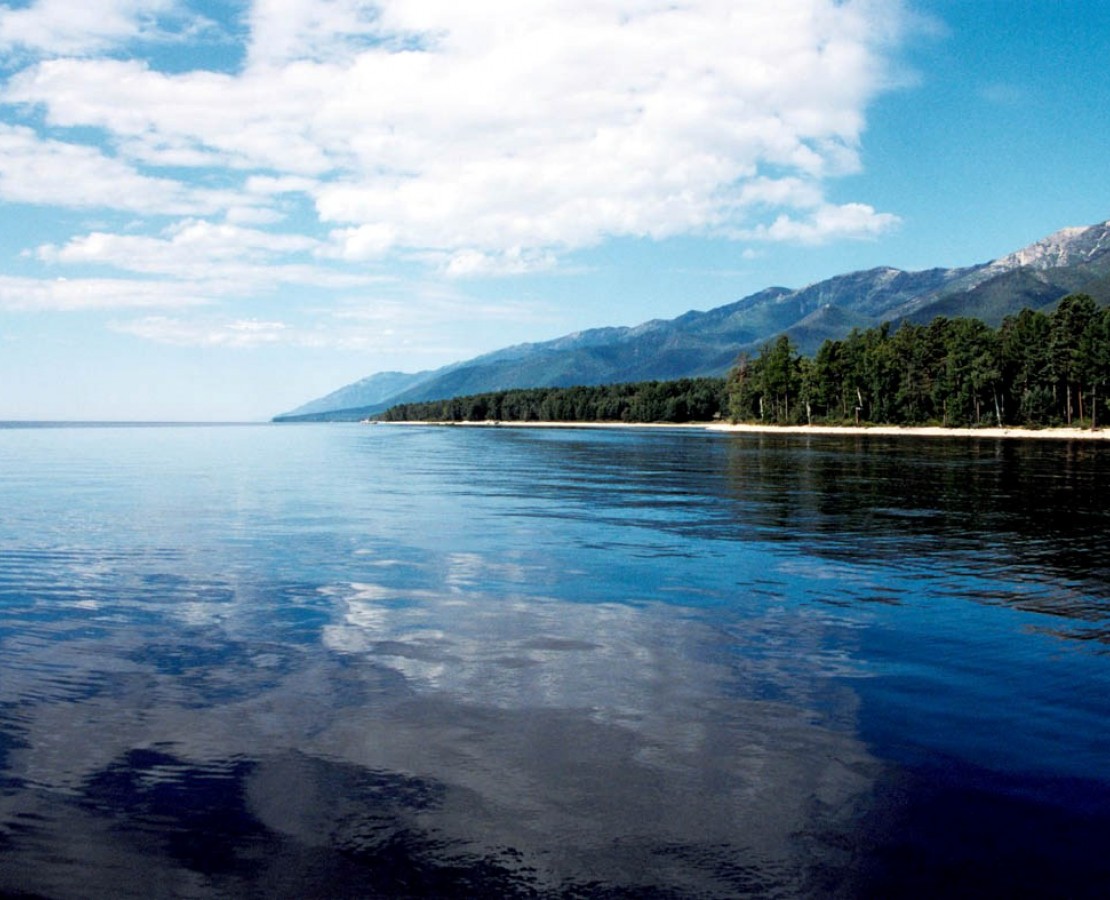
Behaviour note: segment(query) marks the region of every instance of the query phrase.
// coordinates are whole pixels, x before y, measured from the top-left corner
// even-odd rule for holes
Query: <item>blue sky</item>
[[[559,0],[226,0],[36,0],[0,3],[0,419],[261,420],[379,370],[425,370],[511,344],[719,306],[775,283],[796,288],[841,272],[881,265],[912,269],[986,262],[1062,228],[1109,220],[1110,5],[1100,0]]]

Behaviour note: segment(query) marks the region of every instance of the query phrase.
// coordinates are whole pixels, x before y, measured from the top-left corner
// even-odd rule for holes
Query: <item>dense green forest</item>
[[[1006,425],[1034,426],[1100,424],[1107,420],[1106,387],[1110,379],[1110,310],[1100,308],[1090,296],[1079,294],[1063,298],[1051,314],[1025,309],[993,329],[977,319],[938,317],[927,325],[903,324],[894,331],[888,325],[852,333],[843,340],[827,340],[812,359],[799,356],[785,336],[765,346],[757,356],[740,359],[728,378],[728,416],[734,420],[776,423],[862,423],[906,425],[939,424],[950,426]]]
[[[549,421],[582,422],[610,421],[634,423],[708,421],[721,416],[725,407],[725,378],[698,378],[596,386],[514,389],[455,398],[394,406],[377,417],[381,421]]]
[[[540,421],[689,422],[728,418],[734,421],[776,424],[1017,425],[1022,426],[1099,425],[1110,420],[1106,394],[1110,380],[1110,314],[1085,293],[1064,297],[1051,314],[1025,309],[993,329],[978,319],[938,317],[927,325],[906,324],[854,330],[843,340],[827,340],[813,357],[802,357],[785,334],[755,354],[740,357],[727,379],[703,378],[582,387],[517,389],[392,407],[377,418],[386,421]]]

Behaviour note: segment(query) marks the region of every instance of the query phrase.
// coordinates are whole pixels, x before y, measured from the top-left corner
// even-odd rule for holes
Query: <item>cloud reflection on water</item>
[[[176,432],[172,443],[116,432],[96,436],[95,497],[75,500],[89,473],[31,453],[9,457],[0,474],[19,515],[0,522],[0,889],[59,897],[343,894],[514,895],[632,890],[758,896],[843,893],[859,858],[884,847],[958,867],[968,850],[946,839],[949,814],[971,821],[984,811],[1012,848],[1009,884],[1023,885],[1052,812],[1069,824],[1039,874],[1085,879],[1106,821],[1086,818],[1085,798],[1106,796],[1096,736],[1105,722],[1105,665],[1078,637],[1104,640],[1103,459],[1079,460],[1068,478],[1048,449],[730,439],[663,434],[354,429]],[[1063,773],[1078,780],[1064,810],[1055,793]],[[1055,626],[1070,640],[1048,641],[1033,628]],[[938,772],[956,773],[939,793],[930,787]]]
[[[0,885],[60,896],[117,894],[121,870],[159,887],[150,894],[190,896],[253,882],[246,861],[281,847],[367,865],[400,840],[406,860],[426,875],[456,864],[477,872],[486,863],[535,887],[551,889],[590,882],[722,893],[748,882],[793,892],[834,852],[825,838],[849,827],[879,767],[853,733],[855,697],[823,678],[820,657],[841,668],[847,663],[826,648],[829,616],[777,609],[726,628],[690,609],[653,603],[578,603],[525,593],[530,567],[450,553],[433,566],[440,588],[365,582],[323,585],[302,602],[321,624],[312,643],[282,642],[279,633],[243,636],[257,617],[257,587],[162,578],[159,614],[128,629],[83,632],[64,619],[38,622],[25,639],[8,641],[0,723],[19,739],[6,753],[7,776],[17,788],[0,793],[0,836],[15,852]],[[186,835],[211,819],[240,823],[224,835],[225,867],[197,877]],[[521,583],[518,595],[482,591],[488,578]],[[405,566],[381,565],[375,569],[404,581]],[[196,790],[202,798],[182,806],[171,798]],[[809,656],[805,668],[787,662],[797,653]]]

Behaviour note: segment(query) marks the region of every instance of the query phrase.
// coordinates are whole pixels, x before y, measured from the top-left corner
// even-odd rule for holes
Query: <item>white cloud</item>
[[[282,70],[250,70],[238,76],[200,70],[172,76],[154,70],[140,60],[92,59],[56,59],[32,66],[11,78],[1,99],[12,104],[43,106],[49,125],[64,127],[91,127],[104,130],[119,150],[146,165],[223,167],[235,172],[255,170],[311,176],[333,169],[329,143],[311,132],[313,122],[332,91],[344,92],[345,71],[329,65],[292,64]]]
[[[446,263],[443,271],[450,277],[469,277],[491,275],[514,275],[546,270],[554,267],[556,263],[554,255],[548,252],[525,252],[516,247],[500,254],[492,254],[471,250],[464,250],[454,253]]]
[[[354,51],[363,41],[377,36],[377,4],[352,0],[255,0],[250,13],[251,39],[249,54],[253,66],[277,66],[300,60],[328,61]]]
[[[282,213],[275,209],[239,204],[228,207],[225,214],[225,218],[228,223],[241,226],[262,225],[272,225],[282,222],[285,217]]]
[[[331,235],[333,247],[321,249],[321,255],[351,261],[363,261],[382,258],[396,242],[396,231],[387,222],[361,225],[355,228],[334,230]]]
[[[42,279],[8,276],[0,276],[0,310],[17,311],[67,311],[133,308],[165,308],[199,306],[213,302],[213,298],[197,291],[194,285],[123,279]]]
[[[184,220],[167,229],[163,237],[112,234],[99,232],[76,238],[63,247],[45,246],[39,249],[39,257],[50,262],[85,263],[107,263],[132,270],[165,274],[195,274],[197,267],[207,271],[214,264],[245,259],[266,260],[281,254],[306,252],[316,247],[317,242],[306,236],[274,233],[246,228],[231,224],[215,224],[201,220]]]
[[[17,9],[0,9],[0,49],[18,48],[53,55],[79,54],[110,49],[118,43],[156,30],[157,17],[173,8],[174,0],[37,0],[29,6]]]
[[[143,172],[153,166],[216,168],[241,185],[221,207],[234,223],[274,221],[273,198],[293,192],[309,198],[333,242],[317,256],[350,261],[378,260],[395,253],[436,261],[449,274],[512,273],[549,265],[554,255],[619,236],[661,238],[694,234],[810,242],[879,233],[896,219],[858,204],[831,205],[824,199],[827,180],[859,169],[858,147],[868,101],[888,86],[887,59],[903,16],[899,3],[870,0],[546,0],[380,0],[254,0],[246,20],[251,28],[246,66],[237,75],[198,71],[169,76],[133,59],[51,59],[27,68],[9,81],[3,100],[43,111],[50,127],[101,129],[116,157],[56,139],[38,142],[55,168],[72,162],[81,167],[79,180],[32,176],[33,190],[16,173],[0,180],[2,196],[29,202],[116,206],[206,216],[219,198],[179,174],[177,181]],[[117,0],[116,10],[134,24],[142,7]],[[11,171],[25,156],[5,151],[0,160]],[[119,178],[144,184],[135,190],[118,191]]]
[[[289,326],[283,322],[252,319],[224,320],[216,322],[208,322],[160,316],[152,316],[129,322],[114,325],[113,330],[158,343],[181,346],[248,348],[275,344],[287,341]]]
[[[0,200],[68,208],[105,208],[144,214],[202,214],[219,210],[234,198],[230,192],[191,188],[175,180],[145,175],[128,162],[107,155],[96,147],[53,139],[42,139],[29,127],[0,124]]]
[[[859,144],[869,101],[890,86],[889,59],[905,15],[896,0],[510,0],[243,0],[243,45],[201,29],[184,0],[39,0],[18,10],[0,6],[0,46],[10,74],[0,82],[0,202],[78,211],[96,223],[56,216],[61,233],[37,230],[21,261],[21,274],[40,265],[45,278],[0,276],[0,311],[138,310],[112,330],[161,344],[210,348],[309,347],[444,361],[489,344],[476,323],[497,323],[496,332],[562,321],[543,301],[481,299],[463,291],[473,280],[553,270],[573,251],[623,237],[713,236],[758,245],[778,241],[812,244],[879,234],[897,224],[897,217],[862,204],[829,202],[829,181],[860,169]],[[196,58],[209,64],[220,47],[234,52],[211,70],[163,71],[141,48],[199,39],[210,42]],[[255,317],[224,310],[238,302]]]
[[[75,237],[63,245],[41,245],[33,256],[56,271],[61,266],[78,267],[83,272],[99,265],[141,277],[117,278],[80,277],[66,278],[0,277],[0,309],[23,311],[144,308],[173,308],[248,299],[291,285],[329,294],[338,291],[363,289],[381,282],[383,277],[316,265],[313,254],[320,242],[301,234],[275,233],[227,223],[190,219],[177,222],[156,235],[126,234],[98,231]],[[231,346],[245,346],[250,342],[243,337]]]
[[[758,177],[745,182],[737,195],[737,204],[741,207],[763,207],[774,208],[789,207],[797,209],[817,208],[823,204],[824,196],[819,186],[812,181],[795,177],[783,177],[775,179],[763,177]]]
[[[310,285],[330,289],[341,289],[369,285],[377,279],[366,274],[340,271],[312,264],[311,253],[319,248],[319,242],[305,235],[269,232],[229,223],[218,224],[203,220],[184,220],[174,224],[156,236],[95,232],[73,238],[63,246],[43,245],[35,251],[38,258],[47,264],[103,265],[147,276],[160,276],[194,284],[196,290],[223,295],[250,295],[284,284]],[[303,256],[304,262],[292,261]]]
[[[823,204],[803,219],[781,214],[771,225],[761,225],[737,235],[747,239],[763,241],[787,241],[815,245],[843,239],[873,238],[897,226],[900,220],[892,214],[876,212],[870,205],[856,203],[840,205]]]

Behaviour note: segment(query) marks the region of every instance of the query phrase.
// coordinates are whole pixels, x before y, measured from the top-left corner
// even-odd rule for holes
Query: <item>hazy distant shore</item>
[[[406,421],[402,422],[382,422],[374,424],[411,426],[472,427],[595,429],[599,428],[636,429],[691,429],[733,433],[753,433],[807,435],[862,435],[918,437],[1001,438],[1100,441],[1110,440],[1110,430],[1067,427],[1037,429],[1013,427],[956,428],[917,426],[847,426],[801,425],[793,426],[714,423],[635,423],[613,422],[527,421],[485,421],[469,422]]]

